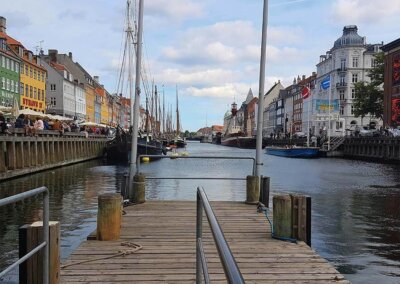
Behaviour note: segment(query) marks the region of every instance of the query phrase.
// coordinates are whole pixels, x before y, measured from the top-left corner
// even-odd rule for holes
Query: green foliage
[[[384,81],[384,55],[382,52],[375,55],[375,66],[368,72],[368,76],[372,79],[370,83],[364,82],[359,82],[355,84],[355,97],[353,101],[354,113],[355,117],[364,117],[369,114],[376,118],[382,119],[383,115],[383,94],[382,85]]]

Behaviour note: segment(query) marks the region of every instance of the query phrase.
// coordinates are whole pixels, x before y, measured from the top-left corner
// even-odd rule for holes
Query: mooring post
[[[145,179],[145,175],[140,173],[138,173],[134,176],[133,187],[133,191],[131,196],[130,194],[130,200],[132,195],[132,202],[135,203],[144,203],[145,201],[145,186],[146,188]]]
[[[273,219],[274,233],[276,237],[291,238],[292,236],[292,201],[290,195],[275,195],[273,198]]]
[[[260,197],[259,201],[269,208],[269,204],[270,188],[270,178],[261,176],[261,184],[260,193]]]
[[[49,265],[50,263],[49,272],[49,283],[54,283],[56,284],[60,282],[60,246],[61,242],[60,235],[60,223],[55,221],[49,221]],[[19,228],[19,256],[21,257],[33,249],[43,241],[43,222],[39,221],[40,222],[35,222],[29,225],[24,225]],[[43,253],[41,250],[19,266],[19,283],[25,284],[29,283],[43,283]]]
[[[259,181],[259,177],[257,176],[252,176],[248,175],[246,179],[246,199],[245,203],[248,204],[257,204],[259,201],[260,196]]]
[[[97,228],[97,240],[105,241],[114,240],[118,240],[120,236],[121,223],[122,215],[122,199],[120,194],[116,193],[106,193],[108,194],[103,194],[98,197],[98,205]]]

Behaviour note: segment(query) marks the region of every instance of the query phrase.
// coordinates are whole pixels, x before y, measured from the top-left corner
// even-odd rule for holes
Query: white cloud
[[[166,0],[151,0],[144,3],[145,7],[144,8],[146,15],[158,17],[163,17],[168,18],[168,20],[176,21],[180,21],[191,18],[196,17],[194,18],[200,17],[203,13],[203,9],[200,4],[190,0],[176,0],[172,1]]]
[[[187,70],[167,68],[159,71],[161,72],[157,74],[157,79],[161,82],[168,84],[173,84],[198,85],[203,85],[208,86],[216,84],[223,84],[227,82],[231,82],[239,77],[237,73],[231,70],[223,69]]]
[[[355,0],[336,0],[333,4],[333,12],[334,18],[346,23],[375,23],[378,21],[383,21],[388,19],[386,18],[398,17],[400,10],[400,0],[381,0],[377,1]]]

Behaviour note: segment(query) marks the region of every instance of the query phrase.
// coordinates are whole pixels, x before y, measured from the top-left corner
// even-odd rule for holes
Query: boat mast
[[[264,95],[265,73],[266,51],[267,35],[268,13],[268,0],[264,0],[263,14],[262,37],[261,52],[260,67],[259,90],[258,104],[257,125],[256,150],[256,170],[255,175],[259,177],[261,174],[261,170],[262,164],[261,160],[262,152],[263,117],[264,101],[263,99]]]
[[[136,170],[137,145],[138,135],[139,112],[140,98],[140,91],[141,93],[140,84],[142,45],[143,19],[143,4],[144,0],[138,0],[139,2],[138,32],[137,36],[136,47],[136,66],[135,89],[135,95],[133,113],[133,118],[131,117],[132,130],[131,137],[132,135],[131,150],[130,164],[129,183],[129,192],[133,192],[133,181]],[[128,30],[132,33],[129,22],[128,26]],[[130,0],[128,0],[128,9],[130,4]],[[130,92],[132,95],[132,89],[130,86]],[[131,75],[129,79],[132,79]],[[132,104],[132,98],[131,101]]]
[[[157,107],[158,99],[157,87],[156,85],[154,86],[155,94],[154,92],[155,96],[154,98],[155,104],[155,125],[154,132],[155,136],[158,136],[158,105]]]
[[[180,126],[179,115],[178,98],[178,89],[176,84],[176,135],[179,136],[180,132]]]
[[[163,107],[162,111],[163,125],[162,130],[163,128],[163,134],[165,135],[166,130],[165,126],[166,128],[165,121],[165,97],[164,88],[164,84],[163,87]]]

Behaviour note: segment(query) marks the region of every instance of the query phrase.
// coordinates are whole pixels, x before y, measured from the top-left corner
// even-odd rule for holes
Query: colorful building
[[[19,88],[20,76],[19,72],[20,68],[20,60],[18,56],[12,49],[9,45],[8,42],[9,37],[5,34],[5,19],[2,17],[0,17],[0,105],[10,107],[18,107],[19,99],[20,101]]]
[[[19,71],[20,70],[19,86],[20,97],[19,101],[21,110],[28,108],[37,111],[45,112],[46,106],[46,98],[45,94],[46,86],[46,70],[41,66],[40,57],[34,55],[32,51],[28,50],[18,41],[7,35],[4,27],[4,32],[0,32],[0,36],[6,39],[7,44],[20,59]]]
[[[99,83],[99,78],[98,76],[94,76],[95,90],[96,99],[97,98],[101,101],[100,110],[100,123],[102,124],[106,124],[106,126],[109,122],[109,107],[107,95],[105,88]]]
[[[385,59],[384,82],[384,106],[383,117],[384,125],[387,126],[396,127],[400,126],[400,38],[385,45],[381,48],[385,53]]]

